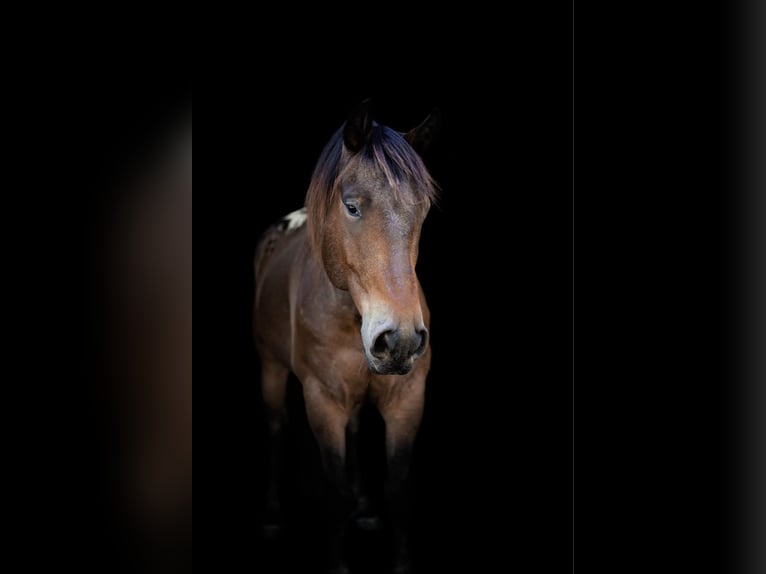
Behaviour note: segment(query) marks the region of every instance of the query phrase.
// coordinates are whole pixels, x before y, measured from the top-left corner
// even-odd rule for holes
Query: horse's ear
[[[345,124],[343,134],[344,145],[350,152],[355,153],[359,151],[365,144],[368,140],[372,130],[372,122],[370,110],[371,99],[367,99],[362,102],[352,111]]]
[[[404,134],[405,138],[416,151],[422,152],[428,149],[437,137],[441,127],[441,111],[436,107],[421,124]]]

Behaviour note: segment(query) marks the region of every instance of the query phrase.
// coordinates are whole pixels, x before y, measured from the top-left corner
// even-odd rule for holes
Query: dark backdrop
[[[223,54],[205,67],[205,122],[198,121],[197,193],[194,214],[194,335],[196,559],[202,571],[258,570],[267,563],[267,548],[258,541],[257,519],[263,484],[263,432],[258,404],[257,361],[250,342],[251,260],[257,236],[272,220],[301,205],[316,156],[352,106],[372,96],[379,120],[401,131],[415,125],[436,105],[444,112],[444,134],[426,161],[444,190],[425,224],[419,270],[433,313],[434,366],[429,378],[426,413],[415,456],[417,559],[426,571],[565,571],[572,551],[587,571],[724,571],[728,539],[730,396],[727,314],[730,309],[732,206],[737,197],[730,170],[730,57],[726,13],[719,10],[605,13],[579,8],[573,95],[570,30],[549,30],[550,15],[514,19],[513,29],[489,32],[469,50],[461,29],[440,32],[438,41],[413,48],[413,53],[356,69],[306,52],[300,62],[278,60],[274,52],[250,49]],[[66,195],[52,181],[46,196],[70,211],[50,217],[62,269],[68,271],[81,243],[62,244],[100,217],[89,206],[123,162],[107,151],[136,148],[167,111],[155,104],[176,91],[159,80],[168,76],[118,68],[115,80],[66,74],[51,85],[78,87],[61,95],[54,116],[65,119],[55,139],[70,168]],[[52,436],[74,421],[80,431],[58,449],[31,450],[46,467],[34,496],[55,485],[53,499],[64,501],[50,538],[79,541],[66,547],[80,557],[95,551],[81,540],[102,540],[107,473],[102,472],[111,450],[97,387],[73,385],[58,391]],[[293,531],[286,545],[288,565],[312,564],[317,548],[309,527],[315,522],[316,455],[299,408],[294,408],[287,490]],[[378,477],[380,425],[368,417],[368,468]],[[360,537],[357,564],[377,562],[383,540]],[[69,284],[76,311],[95,291],[84,278]],[[50,284],[50,248],[33,261],[47,262],[39,285]],[[292,386],[291,407],[301,407],[296,385]],[[74,515],[86,521],[83,529],[70,526]],[[51,388],[60,389],[57,361]],[[47,311],[47,291],[35,303]]]

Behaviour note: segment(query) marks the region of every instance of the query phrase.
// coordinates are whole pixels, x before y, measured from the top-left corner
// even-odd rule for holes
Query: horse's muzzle
[[[368,363],[372,372],[378,374],[390,374],[403,375],[409,373],[412,369],[415,361],[424,354],[428,344],[428,329],[423,329],[404,331],[399,329],[385,330],[379,333],[375,338],[372,346],[369,350]]]

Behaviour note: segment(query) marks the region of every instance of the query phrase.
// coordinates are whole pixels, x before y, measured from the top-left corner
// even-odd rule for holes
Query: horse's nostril
[[[378,358],[384,358],[384,356],[388,354],[393,347],[390,343],[392,338],[392,331],[384,331],[375,339],[372,350],[372,354]]]
[[[426,348],[428,341],[428,332],[425,328],[417,332],[417,336],[420,340],[416,349],[414,355],[419,356],[423,354]]]

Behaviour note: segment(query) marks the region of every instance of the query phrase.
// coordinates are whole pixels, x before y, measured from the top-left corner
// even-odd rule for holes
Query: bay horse
[[[425,383],[431,360],[429,341],[429,310],[415,270],[421,228],[438,189],[416,150],[425,148],[438,130],[438,110],[415,128],[404,134],[372,121],[368,100],[359,105],[325,145],[314,170],[303,209],[293,212],[266,231],[257,244],[255,259],[254,341],[261,363],[261,381],[268,422],[271,467],[267,497],[267,514],[274,517],[278,514],[279,445],[285,421],[286,383],[291,371],[301,382],[308,421],[319,447],[324,471],[329,483],[328,506],[331,572],[348,572],[343,556],[344,529],[353,511],[364,514],[370,504],[360,484],[356,448],[361,406],[368,401],[376,406],[385,423],[387,470],[385,496],[394,535],[393,572],[411,572],[407,535],[409,516],[409,470],[413,445],[423,412]]]

